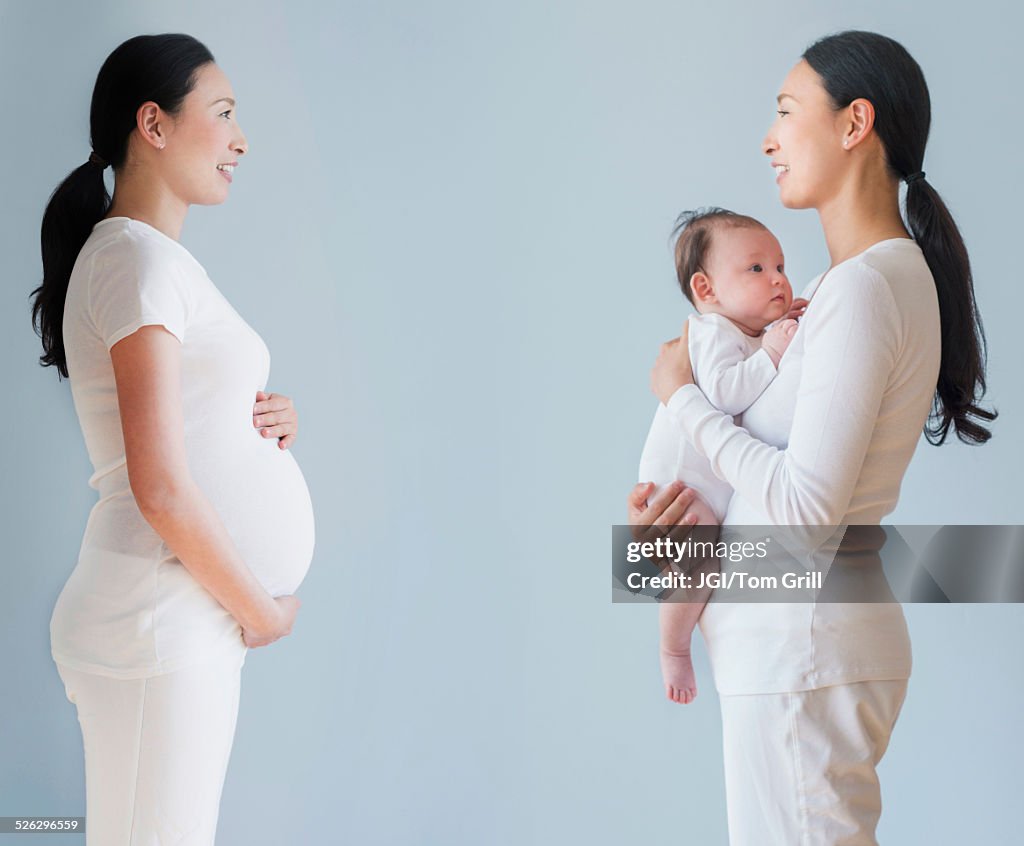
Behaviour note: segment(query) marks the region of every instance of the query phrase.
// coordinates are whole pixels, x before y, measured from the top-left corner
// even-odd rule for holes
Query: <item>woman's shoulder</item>
[[[882,336],[897,338],[900,333],[900,308],[895,300],[889,274],[884,274],[861,254],[836,265],[823,274],[800,323],[806,325],[806,331],[813,337],[831,337],[836,333],[844,334],[855,330],[862,340]]]
[[[932,282],[930,271],[922,250],[915,240],[908,238],[894,238],[881,241],[834,268],[829,275],[834,274],[847,278],[872,278],[878,282],[885,282],[891,289],[908,284],[907,280],[921,280]]]
[[[914,314],[920,315],[930,308],[937,312],[938,307],[935,281],[923,252],[914,239],[898,238],[879,242],[844,264],[836,267],[833,272],[838,272],[835,294],[847,298],[868,298],[878,306],[886,306],[889,311],[899,314],[904,321],[912,321]]]
[[[910,337],[929,329],[931,323],[938,324],[937,296],[933,278],[920,247],[913,240],[900,238],[879,242],[861,253],[837,265],[825,274],[806,311],[808,330],[815,335],[827,336],[834,332],[855,331],[864,343],[886,341],[899,350]]]
[[[206,275],[202,268],[182,245],[147,224],[129,218],[108,218],[101,221],[93,230],[76,264],[82,266],[81,289],[89,308],[95,313],[127,299],[136,302],[163,302],[168,299],[194,304],[206,289]]]
[[[872,269],[891,282],[895,281],[892,277],[900,277],[910,274],[929,273],[927,262],[921,249],[917,242],[909,238],[894,238],[879,242],[855,257],[856,263]]]
[[[93,229],[82,252],[90,252],[94,258],[93,267],[100,270],[126,269],[140,274],[156,269],[164,273],[172,268],[184,273],[201,272],[202,268],[183,245],[156,229],[140,221],[122,217],[102,219]]]
[[[900,238],[881,241],[864,251],[838,264],[818,278],[819,283],[814,291],[815,299],[826,300],[858,300],[872,298],[895,301],[897,291],[916,287],[923,283],[933,284],[927,263],[919,246],[911,239]]]

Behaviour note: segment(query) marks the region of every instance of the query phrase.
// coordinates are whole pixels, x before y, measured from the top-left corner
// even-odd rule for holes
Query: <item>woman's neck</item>
[[[870,178],[864,173],[849,182],[826,204],[818,207],[819,216],[825,236],[832,267],[859,254],[874,244],[887,239],[910,237],[900,213],[898,199],[898,182],[887,175]]]
[[[124,173],[121,177],[115,177],[115,189],[110,207],[104,217],[122,216],[142,221],[175,240],[179,240],[188,208],[188,204],[183,202],[164,185],[155,185],[151,182],[147,184],[140,179]]]

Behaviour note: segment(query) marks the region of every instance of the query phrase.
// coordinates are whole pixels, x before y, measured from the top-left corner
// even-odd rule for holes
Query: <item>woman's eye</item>
[[[230,115],[232,110],[229,109],[224,112],[222,112],[220,116],[225,116]]]
[[[789,113],[788,111],[778,110],[777,109],[777,113],[780,117],[785,115]]]

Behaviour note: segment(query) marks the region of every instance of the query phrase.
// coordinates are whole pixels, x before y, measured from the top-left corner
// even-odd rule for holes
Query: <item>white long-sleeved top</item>
[[[688,344],[696,384],[715,407],[729,415],[739,415],[755,401],[775,377],[776,368],[769,354],[761,348],[762,336],[750,337],[725,316],[714,314],[693,314],[688,319]],[[681,478],[696,489],[722,522],[734,489],[715,474],[707,458],[686,440],[664,404],[659,403],[642,451],[639,468],[639,481],[655,483],[654,496],[662,486]]]
[[[883,240],[813,280],[803,295],[814,296],[772,382],[744,414],[742,429],[710,403],[695,385],[683,386],[666,405],[684,434],[734,489],[724,525],[807,525],[876,524],[895,507],[904,473],[917,445],[933,399],[940,364],[940,324],[935,282],[917,242],[903,238]],[[793,603],[749,604],[712,602],[700,619],[720,693],[757,693],[807,689],[862,680],[910,677],[910,645],[902,610],[897,603]]]

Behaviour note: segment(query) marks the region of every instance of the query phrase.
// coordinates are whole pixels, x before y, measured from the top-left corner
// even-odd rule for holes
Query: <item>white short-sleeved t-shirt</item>
[[[219,650],[244,648],[239,624],[188,571],[141,514],[129,484],[110,348],[143,325],[161,324],[181,342],[181,373],[185,444],[190,474],[215,508],[246,564],[273,597],[295,592],[310,566],[315,540],[312,504],[304,478],[290,450],[280,450],[276,438],[264,438],[251,421],[257,391],[266,389],[271,354],[260,336],[240,317],[184,246],[146,223],[120,216],[100,220],[81,249],[70,277],[63,321],[63,335],[73,401],[94,471],[88,482],[100,494],[88,517],[77,563],[58,599],[49,624],[53,659],[73,668],[119,678],[136,678],[173,671]]]
[[[688,347],[696,384],[714,405],[725,413],[738,417],[757,399],[776,375],[776,368],[769,354],[762,347],[763,334],[755,337],[747,334],[725,316],[711,313],[690,315],[688,319]],[[684,480],[688,487],[695,489],[722,522],[734,490],[729,483],[716,476],[708,459],[688,442],[664,404],[659,403],[641,454],[638,477],[640,483],[653,482],[656,486],[647,499],[656,495],[662,487],[676,480]]]

